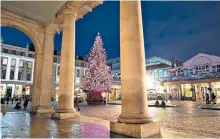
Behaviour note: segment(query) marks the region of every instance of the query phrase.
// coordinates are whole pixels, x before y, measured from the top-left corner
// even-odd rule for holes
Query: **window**
[[[80,63],[76,62],[76,66],[79,66],[79,64]]]
[[[80,69],[77,69],[77,77],[81,76],[80,75]]]
[[[16,59],[12,59],[11,62],[11,67],[15,67],[16,65]]]
[[[8,53],[8,49],[3,49],[3,53]]]
[[[60,58],[58,58],[58,63],[60,63]]]
[[[58,58],[54,57],[54,62],[57,63],[57,59]]]
[[[23,56],[24,56],[24,52],[20,52],[20,55]]]
[[[24,67],[24,61],[22,60],[20,60],[19,65],[19,67]]]
[[[8,59],[4,57],[2,57],[2,65],[7,65],[8,61]]]
[[[4,70],[4,67],[1,67],[1,79],[6,79],[6,67]]]
[[[32,62],[27,62],[27,68],[30,69],[32,68]]]
[[[60,75],[60,66],[58,66],[58,70],[57,71],[58,75]]]
[[[82,61],[81,66],[82,67],[84,67],[84,63]]]
[[[29,53],[28,56],[29,57],[33,58],[33,55]]]
[[[19,71],[18,74],[18,80],[23,80],[24,73],[21,71]]]
[[[14,49],[12,52],[13,55],[16,55],[16,51]]]
[[[10,80],[14,80],[14,70],[11,70],[10,73]]]
[[[27,76],[27,81],[31,81],[31,74],[28,73]]]

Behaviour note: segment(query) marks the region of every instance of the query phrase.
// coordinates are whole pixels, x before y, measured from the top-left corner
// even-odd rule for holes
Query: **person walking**
[[[28,98],[25,98],[24,104],[23,104],[25,111],[28,105],[28,100],[29,102]]]
[[[216,97],[214,93],[212,93],[212,95],[213,105],[216,104]]]
[[[80,111],[79,104],[79,100],[77,96],[76,99],[76,104],[78,111]]]
[[[206,104],[210,104],[209,98],[209,94],[207,92],[206,94]]]
[[[9,97],[7,97],[7,106],[9,103]]]

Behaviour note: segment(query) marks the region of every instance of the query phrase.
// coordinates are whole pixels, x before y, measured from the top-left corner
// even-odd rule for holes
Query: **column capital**
[[[56,31],[57,32],[59,33],[61,29],[60,25],[58,25],[54,23],[48,23],[47,25],[46,23],[45,29],[45,33],[51,35],[55,35]]]
[[[80,13],[80,11],[73,7],[69,5],[67,5],[66,8],[63,9],[62,13],[64,16],[67,15],[71,14],[72,15],[75,17],[77,17],[78,13]]]

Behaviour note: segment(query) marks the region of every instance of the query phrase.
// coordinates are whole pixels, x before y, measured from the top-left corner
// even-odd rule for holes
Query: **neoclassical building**
[[[35,58],[34,60],[35,52],[29,51],[28,46],[24,48],[17,46],[1,43],[1,86],[0,84],[1,97],[20,97],[24,95],[26,96],[31,94],[33,90],[31,90],[32,86],[33,86],[34,70],[34,66]],[[85,57],[77,56],[76,55],[75,66],[75,76],[75,94],[82,93],[82,87],[83,81],[88,63],[87,59]],[[54,55],[53,72],[53,92],[52,90],[53,97],[56,97],[56,92],[59,91],[59,87],[60,65],[60,56],[56,55]]]
[[[220,57],[218,56],[211,55],[202,53],[200,53],[183,63],[183,65],[178,67],[172,68],[169,69],[169,77],[163,80],[164,84],[167,88],[167,92],[171,93],[173,95],[174,99],[181,100],[189,100],[200,101],[204,99],[204,94],[208,91],[208,87],[212,89],[212,92],[214,92],[218,99],[219,101],[220,97]]]

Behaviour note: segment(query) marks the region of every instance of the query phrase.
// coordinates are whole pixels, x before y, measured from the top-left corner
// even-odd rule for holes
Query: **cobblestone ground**
[[[193,102],[180,102],[178,107],[172,108],[164,108],[166,109],[161,108],[149,107],[149,114],[152,118],[154,121],[158,121],[160,122],[163,129],[171,130],[179,132],[181,132],[209,137],[220,137],[220,111],[212,110],[208,110],[198,109],[198,104],[197,104]],[[111,121],[115,121],[119,115],[121,110],[121,106],[119,105],[109,105],[107,106],[81,106],[81,110],[80,111],[81,115],[96,118],[98,118]]]
[[[220,111],[214,110],[210,110],[198,109],[198,104],[188,101],[184,101],[186,102],[177,102],[175,103],[179,106],[172,108],[161,108],[149,107],[148,109],[149,113],[149,117],[150,115],[154,121],[159,121],[161,124],[162,129],[169,130],[197,135],[208,137],[220,137]],[[80,112],[82,116],[83,116],[111,121],[116,121],[121,111],[121,105],[111,105],[105,106],[101,105],[97,105],[95,106],[80,106]],[[17,111],[12,109],[12,106],[8,106],[8,111]],[[56,108],[56,103],[53,103],[55,110]]]

